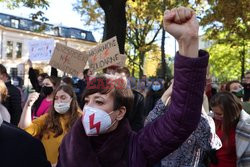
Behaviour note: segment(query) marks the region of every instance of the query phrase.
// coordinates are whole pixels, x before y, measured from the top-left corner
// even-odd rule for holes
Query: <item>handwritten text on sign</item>
[[[78,74],[82,72],[85,66],[88,59],[87,55],[85,52],[81,52],[72,48],[66,46],[59,43],[57,43],[52,57],[49,64],[53,67],[61,70],[65,72],[74,76],[78,76]]]
[[[29,59],[32,61],[43,61],[50,60],[51,57],[54,49],[54,40],[52,39],[46,39],[42,40],[32,40],[28,41],[29,55]]]
[[[97,71],[105,68],[112,65],[116,65],[120,60],[119,58],[119,54],[120,54],[118,45],[116,36],[98,45],[94,48],[88,51],[87,53],[89,57],[89,66],[91,71]]]
[[[119,55],[120,61],[116,64],[119,66],[124,67],[125,65],[127,56],[125,54],[121,54]]]

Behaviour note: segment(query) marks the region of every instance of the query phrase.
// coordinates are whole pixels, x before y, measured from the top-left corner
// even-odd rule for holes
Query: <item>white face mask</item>
[[[110,112],[109,114],[104,111],[100,109],[87,106],[85,106],[83,110],[84,111],[84,115],[82,118],[82,123],[85,130],[86,135],[89,136],[98,136],[99,134],[103,134],[107,132],[108,130],[115,122],[112,125],[112,122],[110,116],[114,111]]]
[[[60,114],[65,114],[70,108],[70,106],[71,102],[67,102],[65,103],[54,103],[54,107],[56,112]]]

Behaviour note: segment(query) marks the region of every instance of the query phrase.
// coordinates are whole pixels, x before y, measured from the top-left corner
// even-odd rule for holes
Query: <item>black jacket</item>
[[[18,125],[22,112],[21,101],[21,95],[20,90],[13,85],[12,85],[10,81],[9,81],[5,83],[8,90],[8,96],[5,102],[3,102],[3,105],[6,107],[10,114],[11,118],[11,123],[14,125]]]
[[[137,132],[138,131],[142,128],[143,128],[144,124],[144,96],[142,94],[135,90],[132,90],[134,95],[134,101],[133,108],[132,112],[129,113],[128,118],[130,125],[132,129],[132,130]]]
[[[33,67],[29,68],[29,73],[28,71],[29,75],[29,78],[32,85],[32,86],[36,92],[40,93],[41,89],[41,86],[40,86],[38,81],[37,78],[38,77],[33,68],[31,68]],[[58,72],[57,69],[53,68],[52,66],[51,69],[51,76],[55,76],[56,77],[58,76]]]
[[[1,150],[0,153],[0,166],[3,167],[51,167],[49,160],[48,162],[47,160],[45,151],[43,146],[41,142],[30,135],[24,131],[13,126],[5,122],[0,126],[0,146]]]
[[[149,90],[145,99],[145,112],[144,110],[145,117],[147,117],[150,111],[154,108],[156,103],[162,96],[164,92],[163,88],[162,90],[161,90],[157,92],[151,91],[153,90]]]

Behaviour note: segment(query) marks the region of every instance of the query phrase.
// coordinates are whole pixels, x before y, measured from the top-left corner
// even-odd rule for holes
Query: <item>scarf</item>
[[[132,131],[129,124],[127,119],[120,121],[118,127],[113,131],[109,133],[93,137],[90,137],[86,135],[80,118],[76,121],[74,125],[70,131],[65,137],[60,147],[60,153],[58,161],[57,167],[128,167],[128,154],[129,138]]]

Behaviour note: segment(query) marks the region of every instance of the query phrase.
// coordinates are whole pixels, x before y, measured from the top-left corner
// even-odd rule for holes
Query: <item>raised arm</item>
[[[37,77],[38,77],[33,68],[33,66],[31,60],[28,60],[27,63],[29,67],[29,71],[28,72],[30,81],[32,85],[32,86],[35,90],[35,91],[39,93],[41,89],[41,86],[39,85]]]
[[[35,93],[30,94],[26,103],[23,109],[23,110],[20,121],[19,122],[18,127],[22,128],[23,129],[24,129],[31,125],[32,123],[32,117],[31,108],[34,102],[38,99],[39,95],[37,92],[33,92]]]
[[[198,23],[195,14],[191,9],[180,7],[180,8],[165,12],[164,19],[164,25],[166,30],[177,39],[180,47],[179,51],[176,55],[174,69],[174,80],[173,91],[171,97],[171,103],[167,112],[155,121],[149,124],[141,131],[136,135],[134,144],[142,151],[149,164],[156,162],[172,152],[180,146],[196,128],[200,119],[201,113],[201,109],[205,84],[206,69],[208,62],[208,54],[204,51],[198,51]]]

